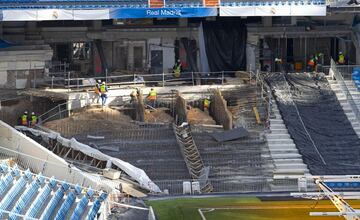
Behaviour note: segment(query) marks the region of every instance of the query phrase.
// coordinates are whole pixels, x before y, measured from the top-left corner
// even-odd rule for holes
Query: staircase
[[[267,139],[269,150],[272,158],[274,162],[275,169],[274,170],[274,175],[304,175],[309,173],[308,167],[304,163],[300,154],[295,144],[289,134],[281,116],[278,107],[274,101],[272,104],[272,116],[270,119],[270,132],[265,135]]]
[[[327,77],[327,79],[329,83],[331,88],[335,93],[348,119],[352,125],[354,130],[359,137],[360,137],[360,123],[357,119],[355,114],[346,96],[346,92],[344,91],[336,80],[331,79],[331,77]],[[352,99],[353,99],[356,104],[357,109],[360,110],[360,93],[355,86],[353,81],[351,80],[344,80],[345,83]]]
[[[199,180],[200,186],[202,192],[210,192],[214,189],[208,180],[209,168],[205,167],[199,152],[192,136],[191,131],[189,125],[182,126],[178,126],[174,124],[173,127],[176,137],[179,146],[185,161],[188,169],[191,176],[194,180]]]

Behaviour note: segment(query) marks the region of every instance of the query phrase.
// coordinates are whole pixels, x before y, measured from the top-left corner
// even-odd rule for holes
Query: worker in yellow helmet
[[[151,89],[147,97],[147,99],[152,107],[155,108],[156,105],[157,95],[156,91],[152,88]]]
[[[106,106],[105,105],[107,99],[107,95],[108,89],[105,82],[101,82],[103,83],[100,85],[100,91],[102,102],[102,106]]]
[[[210,106],[211,102],[209,97],[205,98],[203,101],[204,111],[208,111]]]

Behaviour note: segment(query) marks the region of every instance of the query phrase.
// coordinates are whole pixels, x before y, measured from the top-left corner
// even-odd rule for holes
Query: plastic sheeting
[[[211,71],[231,71],[246,70],[246,54],[247,32],[246,27],[240,19],[224,19],[226,20],[214,21],[206,21],[202,22],[204,35],[206,51],[207,56],[209,65]]]
[[[275,97],[281,114],[288,130],[310,171],[314,175],[347,175],[360,174],[360,141],[351,124],[348,120],[336,96],[325,79],[320,79],[317,85],[314,77],[304,73],[300,74],[281,74],[277,73],[266,77]]]
[[[46,132],[26,127],[20,126],[15,127],[19,130],[31,132],[34,136],[41,136],[43,140],[47,142],[51,139],[55,139],[64,146],[77,150],[85,154],[95,158],[103,161],[107,161],[107,167],[110,167],[112,164],[118,167],[122,170],[128,175],[139,183],[140,186],[152,192],[159,193],[161,192],[160,188],[153,182],[150,179],[144,171],[128,163],[117,158],[111,157],[99,151],[79,142],[75,138],[69,139],[63,138],[59,133],[51,131],[52,132]]]

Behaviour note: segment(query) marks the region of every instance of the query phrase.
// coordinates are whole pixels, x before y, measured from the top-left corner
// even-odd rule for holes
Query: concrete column
[[[3,24],[4,23],[0,22],[0,38],[4,37],[3,36]]]
[[[251,34],[248,34],[247,40],[246,53],[247,71],[255,71],[257,67],[258,62],[256,54],[258,49],[255,45],[258,45],[259,37]]]
[[[35,21],[28,21],[30,22],[26,22],[26,32],[35,32],[37,28],[37,22]]]
[[[270,16],[264,17],[266,16],[262,17],[262,23],[264,27],[271,27],[272,25],[272,17]]]
[[[297,17],[293,16],[291,16],[291,24],[292,26],[296,26],[297,22]]]
[[[356,47],[356,64],[359,65],[360,63],[360,47]]]
[[[100,20],[95,20],[92,22],[92,26],[93,30],[101,30],[102,28],[102,21]]]

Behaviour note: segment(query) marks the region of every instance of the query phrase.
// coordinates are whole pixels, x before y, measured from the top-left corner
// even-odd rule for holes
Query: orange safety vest
[[[148,96],[148,100],[156,100],[157,96],[157,95],[156,91],[152,90],[154,91],[150,91]]]
[[[313,59],[311,59],[308,61],[308,65],[311,66],[315,66],[315,63]]]

